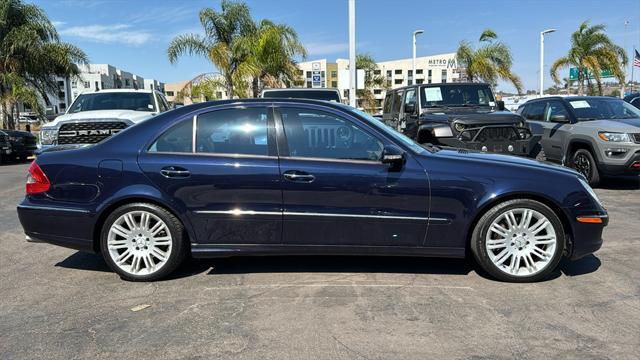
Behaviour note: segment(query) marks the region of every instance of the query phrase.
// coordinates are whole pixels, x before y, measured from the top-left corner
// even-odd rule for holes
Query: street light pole
[[[412,67],[412,84],[408,85],[412,85],[416,83],[416,39],[417,35],[421,34],[425,31],[423,30],[417,30],[413,32],[412,41],[413,46]]]
[[[349,102],[350,106],[355,107],[357,106],[356,97],[356,65],[355,34],[355,0],[348,0],[349,26],[349,77],[350,81],[349,86]]]
[[[542,97],[543,95],[544,89],[543,85],[544,73],[544,35],[548,33],[551,33],[557,31],[554,29],[546,29],[540,33],[540,85],[539,96]]]

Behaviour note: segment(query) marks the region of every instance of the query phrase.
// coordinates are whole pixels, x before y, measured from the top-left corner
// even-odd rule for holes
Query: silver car
[[[589,97],[568,96],[570,97],[547,97],[531,100],[519,107],[517,112],[527,119],[533,132],[542,135],[538,157],[574,168],[585,176],[592,186],[598,185],[602,176],[619,175],[640,176],[640,110],[618,98],[593,96]]]

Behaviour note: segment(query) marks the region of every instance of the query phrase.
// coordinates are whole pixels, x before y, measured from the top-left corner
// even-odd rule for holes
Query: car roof
[[[596,99],[623,100],[616,97],[604,96],[587,96],[571,95],[569,96],[546,96],[539,98],[531,99],[524,103],[519,106],[522,106],[531,103],[542,101],[552,100],[569,101]]]
[[[274,88],[266,89],[262,90],[262,93],[266,92],[287,91],[322,91],[339,92],[339,90],[334,88]]]
[[[149,94],[153,92],[158,92],[157,90],[141,89],[103,89],[99,91],[90,91],[82,92],[81,95],[83,94],[104,93],[147,93]]]
[[[265,103],[289,103],[298,104],[319,105],[343,110],[349,105],[346,105],[332,101],[317,100],[298,98],[251,98],[247,99],[237,99],[217,100],[187,105],[172,111],[184,111],[188,112],[214,106],[229,105],[241,105]]]
[[[387,90],[387,95],[395,91],[418,87],[434,87],[457,86],[476,85],[489,86],[490,88],[490,84],[482,82],[450,82],[446,83],[417,84],[409,85],[397,88]]]

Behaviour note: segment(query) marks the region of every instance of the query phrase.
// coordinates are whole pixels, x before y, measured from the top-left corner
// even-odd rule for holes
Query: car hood
[[[56,127],[62,123],[83,121],[88,120],[121,120],[128,121],[135,123],[154,117],[156,113],[143,111],[123,110],[97,110],[95,111],[87,111],[75,113],[69,113],[59,116],[54,120],[43,126],[44,127]]]
[[[462,110],[448,111],[441,113],[425,113],[421,114],[420,118],[428,121],[451,122],[461,123],[467,125],[472,125],[489,124],[493,125],[510,124],[517,124],[524,123],[524,119],[520,115],[506,111],[490,111],[468,110]]]
[[[596,128],[599,131],[624,132],[629,132],[631,133],[640,132],[640,119],[636,118],[632,119],[621,119],[601,120],[597,120],[583,121],[578,123],[578,124]]]
[[[36,137],[32,133],[24,131],[14,130],[8,130],[2,129],[1,131],[0,129],[0,133],[3,133],[9,136],[16,137]]]
[[[498,164],[504,166],[527,168],[534,168],[536,169],[562,173],[569,175],[578,175],[578,172],[572,169],[554,163],[516,156],[482,152],[478,151],[463,149],[442,149],[435,153],[435,155],[441,157],[449,158],[453,160],[483,162],[488,164]],[[428,162],[428,159],[424,159]]]

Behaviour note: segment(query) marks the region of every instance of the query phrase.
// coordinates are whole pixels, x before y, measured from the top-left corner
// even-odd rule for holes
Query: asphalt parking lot
[[[24,179],[28,164],[0,165],[0,359],[25,358],[69,359],[74,358],[259,358],[263,359],[442,358],[580,358],[636,359],[640,357],[640,184],[636,179],[611,182],[596,191],[610,211],[611,221],[604,234],[605,244],[599,252],[574,263],[563,261],[558,272],[549,281],[533,284],[504,284],[485,278],[471,261],[410,258],[366,257],[295,257],[237,258],[195,261],[181,268],[171,280],[154,283],[131,283],[120,280],[99,256],[44,244],[26,243],[14,208],[23,195]]]

